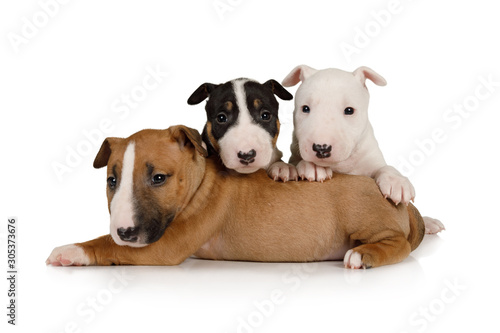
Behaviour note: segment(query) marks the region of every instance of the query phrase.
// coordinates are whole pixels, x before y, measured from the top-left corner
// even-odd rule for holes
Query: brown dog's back
[[[323,183],[313,182],[298,182],[284,183],[274,182],[266,177],[264,171],[249,175],[230,177],[221,181],[222,188],[212,192],[211,201],[216,202],[223,202],[229,207],[221,230],[194,255],[199,257],[213,259],[263,261],[301,261],[338,260],[343,258],[346,251],[361,243],[373,243],[396,236],[406,243],[409,251],[415,249],[423,238],[423,220],[414,206],[395,205],[383,197],[373,179],[366,177],[337,174],[330,180]],[[394,256],[403,259],[407,256],[402,252]]]

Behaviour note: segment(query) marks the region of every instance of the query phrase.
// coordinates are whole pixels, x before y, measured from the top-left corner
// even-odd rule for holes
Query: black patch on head
[[[211,134],[214,139],[218,141],[222,138],[229,128],[235,125],[237,121],[239,113],[239,108],[236,102],[236,98],[232,81],[230,81],[218,86],[212,92],[206,104],[205,110],[206,110],[208,122],[211,122]],[[205,142],[208,146],[213,148],[209,140],[204,137]]]
[[[245,89],[247,107],[253,122],[264,128],[269,133],[271,137],[275,137],[278,133],[279,129],[277,125],[279,104],[275,97],[273,92],[270,86],[253,81],[249,81],[244,84],[244,91]]]

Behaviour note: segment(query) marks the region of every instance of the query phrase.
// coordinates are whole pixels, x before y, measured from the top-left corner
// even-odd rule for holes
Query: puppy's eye
[[[116,188],[117,181],[115,177],[111,176],[107,179],[107,181],[108,187],[112,190]]]
[[[310,113],[310,109],[309,106],[305,105],[302,107],[302,112],[305,113]]]
[[[270,112],[266,111],[262,111],[260,116],[263,121],[267,121],[271,120],[272,116]]]
[[[151,180],[151,184],[154,186],[158,186],[164,184],[168,176],[164,174],[155,174],[152,178]]]
[[[348,108],[345,108],[344,113],[346,115],[352,115],[354,112],[354,108],[350,107],[346,107]]]
[[[217,122],[221,124],[227,122],[227,118],[226,114],[223,113],[219,113],[216,117]]]

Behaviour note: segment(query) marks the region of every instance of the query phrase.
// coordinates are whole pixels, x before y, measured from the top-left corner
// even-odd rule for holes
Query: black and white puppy
[[[264,168],[272,179],[285,181],[297,178],[296,168],[281,161],[282,153],[276,147],[280,126],[278,115],[279,104],[274,95],[284,100],[290,100],[294,97],[275,80],[269,80],[262,84],[256,81],[244,78],[240,78],[221,84],[204,83],[193,92],[187,101],[189,105],[196,105],[208,98],[206,105],[207,121],[202,134],[203,140],[207,146],[209,155],[218,154],[226,167],[241,173],[251,173]]]

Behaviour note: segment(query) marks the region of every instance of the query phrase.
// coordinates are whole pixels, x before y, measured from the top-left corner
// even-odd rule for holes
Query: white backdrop
[[[8,216],[18,217],[18,261],[16,327],[7,324],[8,283],[1,278],[1,327],[14,332],[93,332],[153,330],[180,332],[343,332],[410,332],[485,331],[497,323],[499,293],[495,245],[500,231],[497,210],[499,122],[500,90],[500,59],[498,10],[487,0],[468,1],[392,0],[362,1],[272,1],[256,0],[154,1],[96,1],[41,0],[1,2],[0,87],[1,182],[0,196],[1,267],[7,262],[6,239]],[[186,99],[203,82],[221,83],[237,77],[250,77],[262,82],[271,78],[281,81],[295,65],[304,63],[319,69],[331,66],[351,71],[362,65],[370,66],[388,80],[386,88],[368,84],[371,93],[370,118],[387,161],[408,175],[417,189],[416,205],[422,213],[441,219],[448,229],[440,235],[426,238],[420,248],[401,264],[364,271],[345,271],[341,263],[279,264],[201,261],[190,259],[178,267],[46,268],[45,260],[54,246],[92,239],[108,232],[108,215],[105,194],[105,171],[92,169],[92,163],[104,136],[127,136],[143,128],[162,128],[181,123],[201,130],[205,120],[204,106],[187,106]],[[278,144],[288,159],[291,138],[293,101],[280,102],[281,133]]]

